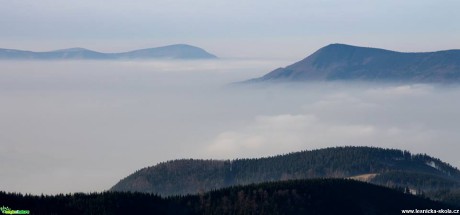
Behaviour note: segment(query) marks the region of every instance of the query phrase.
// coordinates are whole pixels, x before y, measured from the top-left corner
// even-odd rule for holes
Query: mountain
[[[137,50],[128,52],[116,53],[106,53],[98,52],[82,48],[74,48],[58,50],[46,52],[37,52],[7,49],[0,49],[0,60],[106,60],[129,59],[203,59],[213,59],[217,58],[216,56],[211,54],[200,48],[183,44],[177,44],[168,46]]]
[[[31,214],[60,214],[73,215],[98,214],[102,215],[107,214],[314,214],[353,214],[357,215],[366,214],[378,215],[383,214],[401,214],[401,210],[426,209],[436,210],[445,209],[456,210],[459,206],[451,205],[434,201],[421,197],[407,194],[400,190],[396,190],[352,180],[338,179],[315,179],[311,180],[298,180],[266,183],[232,187],[194,195],[178,196],[164,198],[153,194],[124,192],[109,192],[85,194],[81,193],[47,196],[35,196],[0,192],[0,201],[3,206],[13,210],[29,210]]]
[[[188,45],[182,45],[174,45],[155,48],[144,49],[136,50],[128,52],[116,54],[117,58],[128,59],[133,59],[154,58],[161,58],[184,59],[200,59],[217,58],[216,56],[211,54],[200,48]]]
[[[188,159],[169,161],[141,169],[121,180],[110,191],[129,191],[153,193],[165,196],[190,194],[199,193],[231,186],[274,181],[281,181],[297,179],[324,178],[352,178],[390,187],[406,187],[414,193],[424,193],[446,189],[451,190],[460,189],[460,171],[450,165],[428,155],[412,154],[407,151],[369,147],[337,147],[308,151],[303,151],[270,157],[253,159],[221,160],[198,160]]]
[[[433,52],[415,53],[405,53],[392,51],[381,49],[360,47],[342,44],[331,44],[320,49],[314,53],[302,60],[284,68],[279,68],[261,77],[245,81],[252,83],[256,82],[275,81],[335,81],[339,80],[376,81],[428,82],[460,82],[460,50],[450,50]]]

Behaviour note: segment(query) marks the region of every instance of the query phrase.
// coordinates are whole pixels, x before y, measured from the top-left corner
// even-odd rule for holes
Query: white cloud
[[[220,133],[206,149],[209,155],[216,156],[223,158],[231,158],[237,156],[250,156],[271,155],[288,150],[299,149],[301,148],[304,137],[302,133],[305,129],[309,129],[316,121],[316,117],[312,115],[296,115],[284,114],[286,115],[268,116],[259,116],[249,125],[237,131],[228,131]]]
[[[373,88],[366,91],[366,92],[369,96],[384,97],[400,97],[417,96],[421,96],[426,95],[433,91],[433,86],[428,84],[412,84],[410,85],[406,85],[390,86]]]
[[[375,127],[371,125],[349,125],[329,123],[317,118],[315,115],[298,115],[282,114],[284,115],[264,116],[258,116],[248,125],[234,131],[229,131],[223,132],[217,136],[207,148],[208,154],[227,158],[248,156],[249,157],[266,156],[289,152],[293,151],[339,145],[353,145],[353,143],[360,142],[376,135],[377,132]]]
[[[426,127],[405,125],[394,125],[391,127],[375,124],[361,124],[354,122],[342,122],[340,118],[334,121],[323,120],[311,114],[303,115],[298,115],[282,114],[284,115],[264,116],[258,116],[251,122],[241,128],[236,128],[235,130],[225,131],[217,135],[206,148],[206,152],[209,156],[229,159],[234,158],[267,156],[301,150],[338,146],[355,145],[409,149],[416,150],[427,146],[432,147],[436,144],[443,144],[438,142],[442,137],[443,134]]]
[[[414,85],[381,85],[375,86],[353,85],[343,86],[313,84],[303,88],[278,90],[290,96],[288,105],[297,104],[300,108],[293,112],[290,106],[291,112],[278,111],[279,114],[256,116],[250,121],[232,129],[223,131],[212,140],[206,149],[209,156],[222,158],[251,157],[265,156],[301,150],[348,145],[357,145],[406,149],[419,153],[428,153],[446,160],[457,166],[460,162],[449,152],[449,148],[460,148],[455,143],[455,139],[460,137],[454,130],[459,124],[453,121],[458,118],[453,107],[460,107],[458,102],[452,102],[452,98],[459,94],[458,88],[437,88],[431,85],[420,84]],[[280,103],[283,99],[274,97]],[[437,99],[437,104],[431,103]]]

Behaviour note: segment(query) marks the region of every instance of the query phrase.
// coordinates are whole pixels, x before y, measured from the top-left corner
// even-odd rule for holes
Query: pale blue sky
[[[292,0],[288,1],[260,0],[247,1],[243,0],[221,1],[211,0],[139,0],[135,1],[121,0],[104,1],[100,0],[69,0],[65,1],[49,0],[23,0],[19,1],[7,0],[0,0],[0,47],[39,50],[47,50],[79,46],[102,51],[120,51],[178,43],[186,43],[199,46],[220,56],[227,57],[247,57],[302,58],[311,52],[325,45],[336,42],[406,51],[424,51],[460,48],[460,12],[460,0],[388,0],[384,1],[354,0]]]

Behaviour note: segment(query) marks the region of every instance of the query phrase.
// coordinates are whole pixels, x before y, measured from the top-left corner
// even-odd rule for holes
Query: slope
[[[359,81],[388,81],[411,82],[435,82],[448,83],[460,81],[460,50],[451,50],[420,53],[405,53],[373,48],[360,47],[343,44],[331,44],[320,49],[314,53],[302,60],[284,68],[279,68],[261,77],[246,81],[246,83],[273,81],[335,81],[339,80],[348,81],[352,80]]]

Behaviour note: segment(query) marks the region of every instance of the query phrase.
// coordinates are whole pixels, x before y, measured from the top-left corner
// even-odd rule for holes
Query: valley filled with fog
[[[372,146],[402,149],[417,153],[427,153],[459,168],[460,134],[460,87],[455,85],[353,83],[334,82],[251,85],[230,85],[230,83],[258,77],[276,68],[290,64],[295,60],[200,60],[191,61],[2,61],[0,75],[0,175],[3,190],[39,194],[99,191],[108,189],[121,179],[136,170],[168,160],[184,158],[229,159],[268,156],[303,150],[308,150],[334,146]]]

